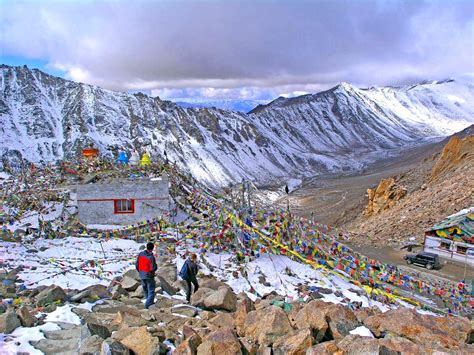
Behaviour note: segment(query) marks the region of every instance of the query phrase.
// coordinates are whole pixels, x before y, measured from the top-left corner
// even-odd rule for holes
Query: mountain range
[[[33,162],[43,162],[77,158],[83,147],[94,144],[104,156],[114,157],[122,150],[128,153],[148,151],[154,159],[167,153],[168,158],[189,171],[198,179],[208,184],[223,185],[249,178],[262,184],[290,177],[314,175],[331,171],[359,169],[376,160],[397,153],[405,147],[422,143],[434,137],[447,136],[474,123],[474,85],[450,80],[398,87],[360,89],[344,82],[327,91],[293,98],[279,98],[268,104],[258,106],[248,114],[213,108],[184,108],[172,102],[145,95],[116,92],[51,76],[37,69],[0,65],[0,72],[0,154],[3,162],[17,162],[21,159]]]

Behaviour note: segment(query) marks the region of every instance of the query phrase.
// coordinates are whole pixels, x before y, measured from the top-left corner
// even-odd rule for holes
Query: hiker
[[[186,296],[187,301],[189,304],[191,297],[191,282],[194,286],[194,294],[199,288],[199,286],[196,278],[198,271],[198,266],[196,262],[197,258],[196,254],[192,253],[188,259],[185,262],[180,272],[180,277],[187,283]]]
[[[149,241],[146,246],[146,250],[139,253],[136,262],[136,269],[139,273],[144,294],[145,300],[145,308],[147,309],[154,303],[155,295],[155,289],[156,285],[155,280],[155,273],[157,269],[157,266],[155,258],[153,254],[154,244]]]

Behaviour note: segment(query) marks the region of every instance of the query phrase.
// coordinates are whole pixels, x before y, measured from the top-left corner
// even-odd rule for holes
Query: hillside
[[[248,178],[260,183],[269,182],[288,177],[309,176],[330,172],[359,170],[376,160],[398,153],[399,148],[424,143],[428,137],[450,134],[467,126],[474,121],[473,109],[466,103],[474,101],[473,85],[450,81],[434,84],[422,84],[407,88],[360,89],[344,84],[322,93],[290,99],[279,99],[248,114],[209,108],[180,108],[174,103],[140,94],[119,93],[51,76],[38,70],[2,65],[0,69],[0,132],[1,136],[0,157],[19,166],[20,157],[35,163],[77,158],[80,149],[92,143],[106,156],[116,156],[118,151],[124,150],[128,153],[149,151],[153,159],[163,158],[165,151],[169,159],[188,171],[199,180],[211,185],[225,185]]]
[[[474,182],[472,178],[474,174],[474,138],[472,128],[462,135],[451,137],[441,150],[430,158],[424,160],[415,168],[393,177],[396,184],[407,189],[409,193],[398,201],[393,203],[391,207],[369,216],[360,214],[357,219],[348,225],[351,231],[357,233],[352,239],[358,243],[379,244],[382,240],[392,245],[407,241],[409,237],[414,236],[419,243],[423,240],[424,231],[438,221],[463,209],[474,205]],[[387,202],[394,196],[380,196],[380,201]]]

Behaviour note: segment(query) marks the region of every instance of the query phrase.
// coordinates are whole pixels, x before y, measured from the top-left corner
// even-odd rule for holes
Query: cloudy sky
[[[113,90],[141,91],[171,99],[181,97],[267,99],[283,94],[295,94],[320,91],[342,81],[361,86],[405,84],[425,79],[442,79],[474,72],[474,1],[445,0],[441,1],[353,0],[300,1],[296,0],[208,1],[177,0],[159,1],[94,1],[90,0],[44,1],[0,0],[0,62],[17,65],[26,64],[72,80],[98,85]]]

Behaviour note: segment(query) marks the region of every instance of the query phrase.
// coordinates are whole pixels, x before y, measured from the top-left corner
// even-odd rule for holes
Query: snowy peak
[[[385,156],[393,149],[417,143],[431,136],[444,136],[460,130],[474,123],[474,86],[451,81],[408,88],[373,89],[365,90],[343,83],[327,91],[293,98],[279,98],[266,105],[259,106],[250,114],[211,108],[182,108],[174,103],[145,95],[109,91],[98,87],[61,79],[26,67],[13,67],[2,65],[0,69],[0,132],[1,136],[0,151],[2,162],[19,165],[22,159],[34,162],[45,162],[63,159],[77,159],[82,148],[91,143],[98,147],[102,155],[114,158],[122,150],[130,154],[148,151],[153,159],[163,158],[165,150],[168,158],[189,171],[198,179],[209,184],[224,185],[247,178],[263,183],[290,176],[306,176],[327,172],[362,168],[373,160]]]

